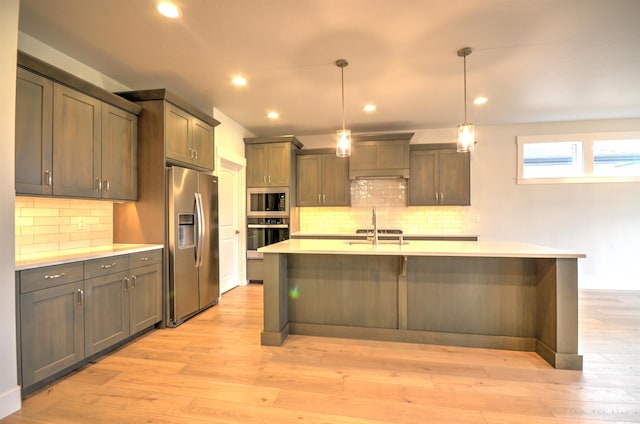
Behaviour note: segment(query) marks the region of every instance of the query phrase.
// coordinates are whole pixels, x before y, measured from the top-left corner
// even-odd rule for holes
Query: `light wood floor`
[[[584,356],[584,372],[555,370],[533,353],[340,339],[290,336],[282,347],[261,347],[259,342],[262,325],[262,286],[254,284],[234,289],[223,296],[221,303],[175,329],[156,330],[91,364],[24,400],[21,410],[0,423],[156,423],[365,423],[623,423],[640,422],[640,292],[582,291],[580,301],[580,351]]]

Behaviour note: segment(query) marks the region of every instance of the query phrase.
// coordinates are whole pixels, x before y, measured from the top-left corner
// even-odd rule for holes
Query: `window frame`
[[[633,139],[640,140],[640,131],[625,131],[620,132],[575,133],[561,134],[534,135],[516,136],[517,152],[517,171],[516,180],[517,184],[546,184],[569,183],[586,183],[603,182],[607,183],[620,182],[640,182],[640,175],[636,176],[602,176],[594,175],[594,158],[593,141],[605,141],[609,140],[614,141]],[[583,175],[567,177],[524,177],[524,144],[549,143],[558,143],[560,142],[574,142],[581,143],[582,163]]]

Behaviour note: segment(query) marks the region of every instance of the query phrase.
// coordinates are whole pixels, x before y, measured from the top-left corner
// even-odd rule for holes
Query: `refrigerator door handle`
[[[196,205],[197,227],[197,233],[196,256],[196,267],[201,267],[202,265],[204,245],[205,230],[204,213],[202,197],[200,193],[195,193]]]

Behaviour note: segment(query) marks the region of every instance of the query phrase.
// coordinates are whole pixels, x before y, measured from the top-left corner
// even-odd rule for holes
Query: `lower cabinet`
[[[81,364],[91,357],[110,348],[161,321],[162,313],[162,249],[144,252],[115,256],[107,258],[25,270],[17,273],[19,300],[18,339],[19,353],[19,367],[23,392],[27,392],[39,382],[56,377]]]

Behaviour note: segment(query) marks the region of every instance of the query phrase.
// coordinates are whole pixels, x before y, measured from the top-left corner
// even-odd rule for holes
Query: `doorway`
[[[241,242],[244,229],[244,219],[243,208],[244,196],[240,196],[244,191],[243,187],[244,165],[220,156],[220,165],[218,174],[219,186],[219,235],[220,291],[221,295],[225,292],[239,285],[245,281],[243,268],[245,247]]]

